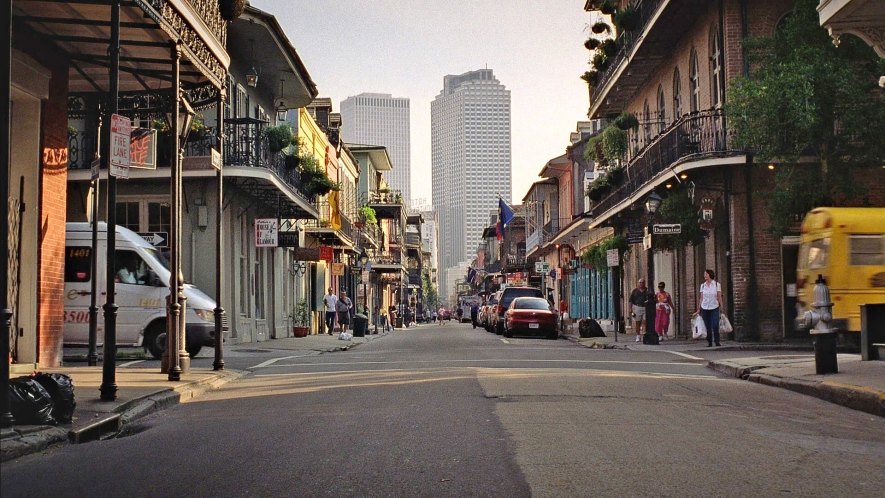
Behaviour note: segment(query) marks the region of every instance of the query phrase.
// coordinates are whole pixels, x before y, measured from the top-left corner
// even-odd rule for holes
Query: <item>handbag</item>
[[[693,339],[703,339],[707,337],[707,333],[705,324],[701,316],[699,314],[695,316],[692,322],[693,331],[692,335]]]
[[[724,313],[720,314],[719,329],[719,333],[730,333],[734,330],[727,316]]]

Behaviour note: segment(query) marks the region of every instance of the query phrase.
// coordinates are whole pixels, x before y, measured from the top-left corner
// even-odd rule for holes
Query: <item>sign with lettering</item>
[[[644,232],[646,228],[645,227],[640,220],[632,220],[627,226],[627,230],[626,236],[628,244],[633,244],[638,243],[643,241]]]
[[[278,247],[278,221],[275,217],[271,219],[255,219],[255,247]]]
[[[215,169],[219,171],[221,170],[223,165],[223,161],[222,156],[220,152],[213,148],[214,149],[210,149],[211,159],[211,166]]]
[[[164,248],[168,247],[168,232],[139,232],[138,234],[147,242],[153,246],[159,248]]]
[[[297,261],[320,261],[320,252],[319,248],[295,248],[293,251],[293,258]]]
[[[293,231],[282,231],[278,232],[278,247],[289,247],[294,248],[299,247],[299,231]]]
[[[321,246],[320,249],[320,259],[328,262],[332,262],[334,255],[334,248],[329,246]]]
[[[117,114],[111,114],[110,147],[110,166],[109,175],[121,178],[129,178],[130,156],[130,140],[132,128],[130,118]]]
[[[549,270],[549,263],[542,261],[537,261],[539,262],[535,262],[535,272],[538,273],[547,273]]]
[[[337,262],[333,262],[331,265],[331,274],[334,276],[339,276],[344,275],[345,271],[345,264],[343,263]]]
[[[664,235],[681,234],[681,224],[654,224],[652,228],[653,228],[653,235]]]
[[[608,267],[615,267],[619,266],[619,258],[618,249],[608,249],[606,252],[607,263]]]
[[[157,145],[157,130],[144,128],[136,128],[132,130],[130,141],[130,167],[144,169],[156,169]]]

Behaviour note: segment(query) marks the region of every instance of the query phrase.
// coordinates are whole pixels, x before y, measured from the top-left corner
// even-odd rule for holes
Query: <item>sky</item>
[[[336,113],[342,99],[365,92],[386,93],[411,99],[411,184],[413,200],[423,198],[428,206],[431,202],[431,161],[430,102],[441,92],[444,77],[488,67],[511,93],[512,179],[512,201],[518,205],[546,162],[564,153],[579,120],[587,120],[588,88],[579,76],[588,69],[589,52],[582,46],[589,33],[590,14],[583,11],[584,0],[325,0],[316,2],[284,0],[251,0],[251,5],[276,16],[318,88],[319,96],[331,98]]]

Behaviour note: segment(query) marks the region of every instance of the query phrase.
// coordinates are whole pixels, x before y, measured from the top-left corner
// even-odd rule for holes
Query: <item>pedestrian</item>
[[[334,293],[332,288],[330,287],[327,294],[323,297],[323,302],[325,309],[325,318],[324,322],[327,330],[328,335],[332,335],[335,327],[338,297]]]
[[[719,330],[720,313],[724,313],[723,308],[721,286],[719,282],[715,280],[715,275],[714,271],[710,269],[706,269],[704,273],[704,282],[700,287],[700,297],[697,312],[703,319],[707,332],[708,347],[712,347],[715,341],[715,346],[721,346]]]
[[[658,291],[655,296],[656,305],[655,322],[655,328],[660,340],[665,340],[669,327],[671,313],[674,306],[671,295],[665,291],[665,284],[663,281],[658,283]]]
[[[353,306],[352,301],[347,297],[347,293],[342,290],[336,304],[337,317],[341,332],[347,331],[350,321],[350,317]]]
[[[388,314],[389,330],[392,330],[396,325],[397,309],[396,305],[391,304],[388,308]]]
[[[637,283],[637,287],[633,289],[630,295],[629,300],[632,306],[632,316],[634,320],[634,330],[636,334],[635,342],[642,342],[642,329],[644,324],[647,331],[646,315],[646,307],[650,298],[648,289],[646,285],[645,279],[640,278]]]

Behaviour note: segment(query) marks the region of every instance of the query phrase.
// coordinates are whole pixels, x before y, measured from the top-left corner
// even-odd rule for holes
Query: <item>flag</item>
[[[473,283],[474,280],[476,275],[476,270],[472,267],[468,267],[467,278],[467,282],[472,283]]]
[[[330,225],[335,230],[341,230],[342,227],[341,222],[339,206],[339,191],[333,190],[328,193],[328,201],[330,208]]]
[[[498,216],[499,220],[496,226],[496,237],[498,241],[503,240],[504,230],[514,217],[514,213],[512,209],[503,199],[499,197]]]

